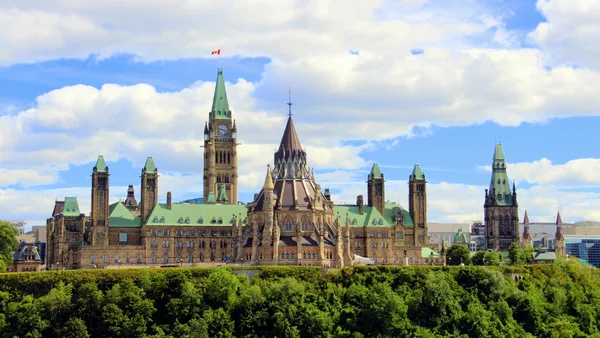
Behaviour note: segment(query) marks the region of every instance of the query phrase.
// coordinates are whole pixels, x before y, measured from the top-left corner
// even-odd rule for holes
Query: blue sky
[[[89,213],[90,175],[97,154],[105,155],[111,172],[111,194],[114,201],[125,197],[128,183],[139,187],[139,172],[147,156],[153,156],[161,174],[160,195],[172,190],[175,200],[201,196],[202,159],[200,145],[218,68],[224,68],[230,105],[238,122],[240,146],[240,201],[250,201],[264,179],[264,167],[273,160],[272,151],[279,141],[285,125],[288,86],[292,87],[296,127],[320,183],[331,188],[335,202],[353,202],[357,194],[366,193],[365,177],[374,161],[380,164],[387,180],[387,199],[407,204],[406,180],[416,162],[424,169],[429,183],[429,219],[433,222],[469,222],[482,219],[483,195],[491,174],[485,168],[491,161],[495,142],[501,142],[509,163],[509,177],[517,182],[521,212],[527,209],[531,219],[551,221],[560,206],[565,222],[600,218],[600,161],[594,136],[599,125],[600,51],[586,42],[588,29],[600,27],[595,18],[599,2],[591,1],[586,11],[565,0],[521,1],[501,0],[457,2],[408,0],[371,2],[351,1],[343,8],[333,2],[280,3],[269,8],[245,7],[242,21],[236,8],[211,4],[162,7],[159,3],[150,4],[140,19],[133,1],[120,2],[119,15],[111,15],[117,5],[109,3],[74,7],[62,2],[51,8],[45,2],[15,3],[11,16],[23,31],[1,36],[10,53],[0,58],[0,178],[0,217],[38,224],[50,215],[54,200],[77,195],[82,210]],[[568,25],[581,25],[580,33],[564,34]],[[211,57],[210,50],[221,48],[221,57]],[[0,4],[0,17],[10,12]],[[215,28],[215,12],[223,18]],[[290,14],[268,17],[269,12]],[[34,32],[45,31],[45,38]]]

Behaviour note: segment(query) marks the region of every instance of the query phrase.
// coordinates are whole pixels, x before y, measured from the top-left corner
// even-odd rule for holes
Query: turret
[[[414,224],[418,228],[425,228],[427,221],[427,203],[426,182],[425,177],[418,163],[416,164],[409,178],[409,212]]]
[[[385,215],[385,193],[384,176],[380,169],[379,165],[375,162],[368,177],[367,185],[368,189],[368,206],[376,208],[380,213],[381,215]]]
[[[144,166],[141,172],[141,199],[140,216],[142,225],[146,224],[147,219],[151,212],[158,202],[158,171],[153,161],[152,157],[148,157]]]
[[[110,196],[109,189],[109,171],[102,155],[98,156],[96,164],[93,169],[92,176],[92,189],[91,198],[92,202],[91,213],[91,218],[93,230],[92,239],[93,245],[108,245],[108,230],[109,208],[109,200]]]

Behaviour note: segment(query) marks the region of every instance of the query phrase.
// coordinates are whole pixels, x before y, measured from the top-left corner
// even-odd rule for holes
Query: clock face
[[[225,136],[227,133],[228,129],[226,125],[220,125],[217,127],[218,131],[218,136]]]

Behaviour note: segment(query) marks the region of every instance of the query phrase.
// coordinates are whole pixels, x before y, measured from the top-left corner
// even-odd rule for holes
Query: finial
[[[289,91],[288,92],[289,96],[289,100],[287,104],[288,104],[289,108],[288,116],[290,117],[292,116],[291,107],[294,104],[291,101],[291,87],[289,87]]]

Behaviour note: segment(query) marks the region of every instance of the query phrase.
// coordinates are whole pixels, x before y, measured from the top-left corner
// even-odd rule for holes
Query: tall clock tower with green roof
[[[232,112],[229,107],[223,74],[223,69],[218,69],[217,78],[211,111],[209,113],[209,119],[204,128],[204,185],[203,198],[205,204],[212,204],[216,203],[238,205],[238,179],[237,156],[237,131],[235,122],[232,118]]]
[[[501,144],[496,144],[493,159],[491,179],[489,189],[485,189],[484,217],[486,229],[486,240],[487,248],[496,251],[506,251],[512,242],[518,242],[520,238],[519,230],[518,209],[517,197],[515,185],[513,181],[511,192],[511,184],[507,174],[505,156]]]

